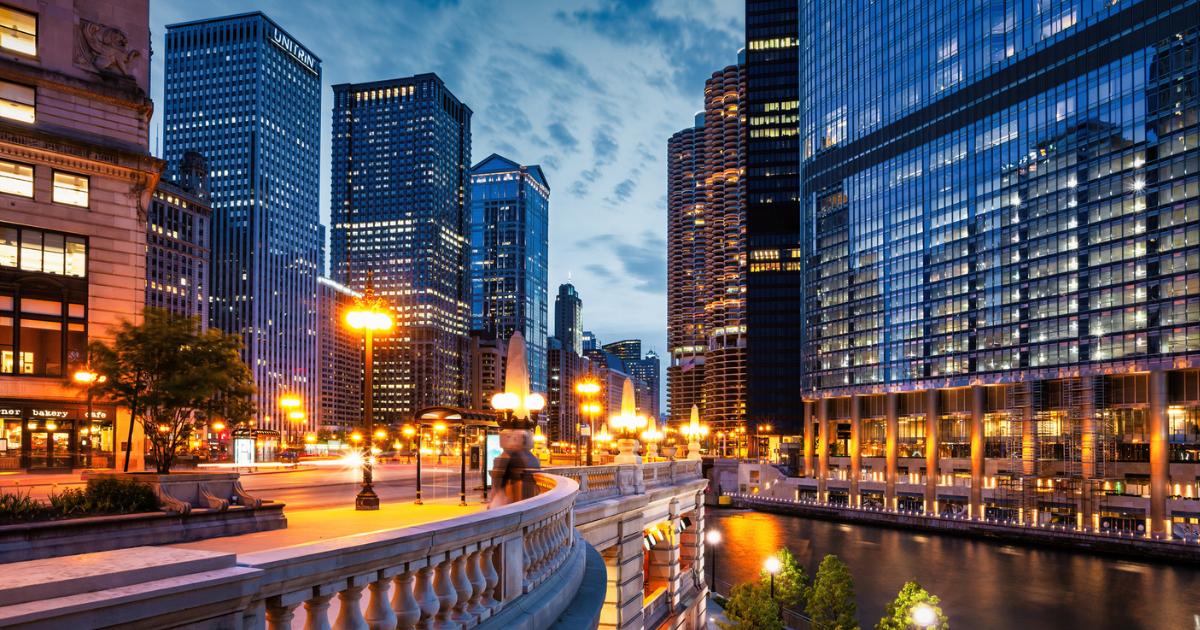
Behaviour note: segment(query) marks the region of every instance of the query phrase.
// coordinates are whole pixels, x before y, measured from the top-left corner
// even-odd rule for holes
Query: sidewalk
[[[709,595],[706,602],[707,620],[707,630],[721,630],[717,623],[718,621],[722,623],[728,623],[728,619],[725,617],[723,609],[717,605]]]
[[[83,470],[70,473],[56,473],[50,474],[30,473],[24,470],[12,470],[10,471],[0,471],[0,492],[24,492],[30,491],[36,496],[43,498],[55,487],[82,487],[87,484],[81,477]],[[299,468],[286,467],[282,468],[269,468],[261,467],[252,473],[244,468],[239,471],[242,478],[276,474],[302,472],[317,470],[316,466],[301,464]],[[216,470],[234,472],[233,468],[223,469]],[[203,468],[201,470],[215,471],[210,468]],[[102,472],[110,469],[97,469]]]

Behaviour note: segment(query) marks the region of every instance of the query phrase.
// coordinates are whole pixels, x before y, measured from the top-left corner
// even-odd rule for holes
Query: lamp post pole
[[[421,468],[422,470],[422,445],[421,447],[422,440],[423,426],[418,423],[416,434],[417,465],[416,468],[416,496],[415,505],[422,505]]]
[[[379,498],[373,488],[373,469],[371,461],[374,429],[373,420],[373,337],[371,328],[367,327],[365,331],[364,417],[365,447],[363,454],[363,473],[362,488],[356,497],[356,510],[379,510]]]

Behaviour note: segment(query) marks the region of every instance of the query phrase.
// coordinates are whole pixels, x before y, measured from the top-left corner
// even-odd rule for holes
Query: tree
[[[747,582],[735,586],[725,608],[725,615],[729,622],[716,622],[722,630],[783,630],[784,626],[779,614],[776,603],[771,600],[769,593],[762,584]]]
[[[806,593],[807,605],[806,612],[812,619],[813,628],[817,630],[857,630],[859,626],[856,616],[858,606],[852,601],[855,596],[852,577],[846,565],[834,555],[827,555],[821,563],[813,585]]]
[[[903,587],[894,601],[887,604],[886,609],[886,615],[876,626],[876,630],[917,630],[922,628],[913,621],[913,610],[919,605],[927,606],[932,609],[936,622],[931,626],[925,626],[937,630],[949,630],[948,619],[943,615],[939,605],[939,598],[930,594],[922,588],[916,580],[910,580]]]
[[[93,370],[107,378],[94,386],[96,396],[110,399],[129,410],[132,419],[128,440],[132,442],[132,421],[142,425],[160,474],[167,474],[180,448],[186,448],[197,417],[222,417],[233,423],[247,421],[254,410],[249,400],[255,391],[250,370],[241,360],[242,343],[239,337],[213,329],[201,331],[198,317],[185,318],[154,307],[143,311],[143,323],[135,325],[125,320],[117,327],[112,345],[96,340],[89,347]],[[127,449],[124,470],[129,471],[129,453]]]
[[[808,577],[804,568],[797,561],[787,548],[783,547],[777,553],[775,557],[780,561],[780,571],[774,576],[775,590],[775,601],[784,608],[794,608],[800,605],[803,600],[808,584]],[[760,573],[760,584],[764,585],[769,590],[771,574],[764,569]]]

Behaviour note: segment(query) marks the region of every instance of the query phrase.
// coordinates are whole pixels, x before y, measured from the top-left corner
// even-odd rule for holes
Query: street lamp
[[[932,607],[924,603],[919,603],[912,610],[912,620],[919,628],[927,628],[934,627],[937,621],[937,617],[936,613]]]
[[[587,443],[587,456],[586,463],[589,467],[593,464],[592,453],[592,444],[593,434],[595,430],[594,422],[595,414],[599,413],[600,409],[599,405],[595,404],[593,398],[600,390],[599,384],[589,376],[589,377],[578,383],[576,387],[576,391],[584,396],[586,403],[582,406],[582,410],[587,416],[588,420]]]
[[[346,323],[352,328],[363,330],[365,337],[364,425],[364,430],[367,436],[363,460],[363,482],[362,489],[356,497],[356,510],[379,510],[379,498],[373,489],[372,460],[373,408],[373,333],[384,333],[393,327],[392,317],[387,313],[388,306],[385,300],[375,296],[371,273],[368,272],[367,283],[362,297],[358,298],[354,307],[345,314]]]
[[[716,550],[721,538],[719,531],[714,529],[709,531],[706,535],[706,539],[712,548],[712,574],[713,582],[712,587],[714,590],[717,586],[716,563]]]
[[[106,377],[90,370],[84,368],[74,373],[74,380],[78,383],[87,386],[87,406],[86,410],[88,423],[88,448],[85,466],[90,467],[91,463],[91,454],[93,449],[94,435],[93,426],[94,422],[93,415],[93,388],[97,384],[106,382]]]
[[[776,557],[772,556],[765,561],[765,568],[771,577],[770,588],[771,599],[774,600],[775,596],[775,591],[774,587],[775,581],[775,575],[781,568],[780,562]]]

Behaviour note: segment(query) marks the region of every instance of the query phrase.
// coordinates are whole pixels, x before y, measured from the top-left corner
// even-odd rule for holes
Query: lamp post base
[[[369,510],[379,510],[380,502],[378,495],[374,492],[372,488],[365,487],[356,497],[355,509],[360,511]]]

